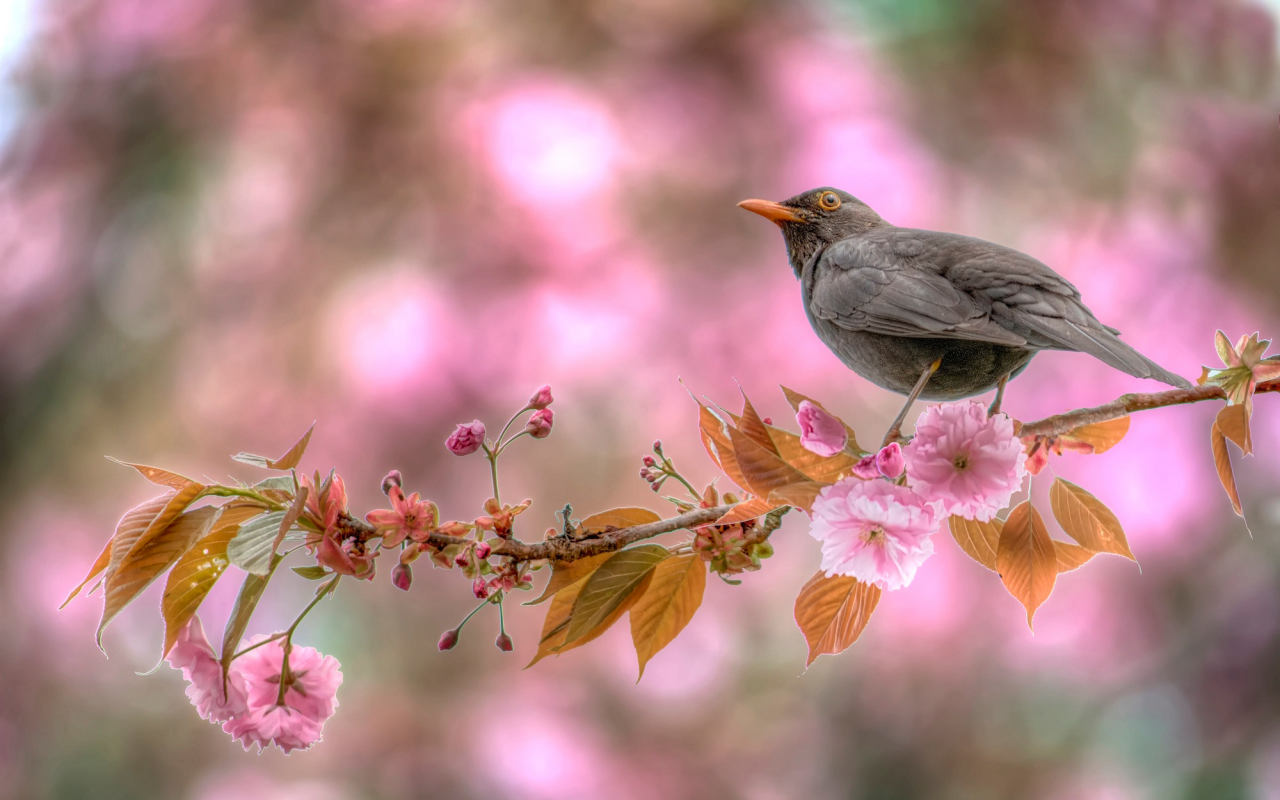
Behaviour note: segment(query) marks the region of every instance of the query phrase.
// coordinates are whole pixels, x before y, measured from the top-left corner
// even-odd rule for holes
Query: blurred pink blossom
[[[844,449],[848,440],[848,435],[842,423],[835,417],[807,400],[800,402],[796,416],[801,432],[800,440],[803,447],[819,455],[826,456],[833,456]]]
[[[455,455],[464,456],[476,452],[483,444],[486,433],[485,426],[478,418],[469,423],[461,423],[457,425],[455,430],[446,440],[446,448]]]
[[[289,675],[283,676],[284,652],[283,639],[276,639],[251,650],[234,662],[246,685],[249,713],[230,720],[223,728],[248,749],[252,743],[262,747],[274,744],[288,753],[295,749],[305,749],[320,740],[323,723],[333,715],[337,705],[336,692],[343,679],[337,660],[330,656],[323,656],[313,648],[293,644],[289,656]],[[248,639],[248,646],[267,640],[263,635]],[[282,678],[288,686],[280,696]]]
[[[986,406],[970,399],[959,403],[930,406],[917,420],[914,437],[906,449],[908,485],[932,502],[938,502],[942,513],[987,521],[1008,504],[1011,495],[1020,487],[1025,474],[1026,455],[1008,416],[1000,413],[988,419]]]
[[[528,407],[534,409],[543,409],[550,405],[553,401],[550,384],[544,384],[532,395],[527,404]]]
[[[900,589],[910,584],[918,568],[934,551],[930,537],[938,523],[935,509],[911,490],[882,480],[866,481],[848,477],[832,486],[824,488],[813,506],[810,535],[822,542],[822,569],[828,575],[848,575],[888,590]]]
[[[549,408],[543,408],[533,413],[528,420],[524,429],[533,439],[543,439],[548,437],[552,431],[554,412]]]

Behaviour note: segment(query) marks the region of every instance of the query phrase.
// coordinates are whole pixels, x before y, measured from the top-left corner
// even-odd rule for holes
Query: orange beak
[[[757,199],[749,199],[738,203],[739,207],[759,215],[774,222],[780,226],[785,222],[806,222],[794,210],[780,203],[772,201]]]

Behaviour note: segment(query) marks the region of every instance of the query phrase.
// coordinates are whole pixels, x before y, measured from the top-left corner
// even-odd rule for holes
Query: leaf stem
[[[486,457],[490,462],[493,491],[493,496],[496,503],[501,507],[499,491],[499,485],[497,469],[497,458],[500,451],[491,450],[486,443],[483,447]]]

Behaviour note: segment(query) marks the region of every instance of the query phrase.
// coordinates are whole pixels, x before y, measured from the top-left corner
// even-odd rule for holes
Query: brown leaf
[[[781,505],[787,505],[801,509],[808,513],[812,513],[812,507],[820,492],[828,485],[809,481],[803,481],[778,488],[769,493],[769,502]]]
[[[148,526],[137,538],[130,549],[126,553],[122,554],[122,558],[130,557],[139,552],[149,544],[151,540],[158,536],[193,502],[200,497],[205,488],[201,483],[191,483],[168,496],[168,501],[162,510],[152,520]],[[113,553],[113,561],[117,560]]]
[[[68,596],[60,608],[66,606],[88,583],[105,570],[109,574],[146,529],[154,518],[167,504],[173,492],[147,501],[128,511],[119,521],[113,534],[84,579]]]
[[[737,430],[765,449],[776,454],[774,443],[766,427],[744,392],[742,396],[744,405],[742,414],[738,418],[736,424]]]
[[[1025,500],[1011,511],[1002,528],[997,553],[997,567],[1002,580],[1008,590],[1026,609],[1029,628],[1036,610],[1050,596],[1057,576],[1057,557],[1053,543],[1039,513]]]
[[[542,594],[536,599],[522,604],[527,606],[536,605],[546,601],[567,587],[587,577],[602,563],[614,554],[610,552],[571,561],[553,561],[551,565],[551,576]]]
[[[1121,524],[1112,512],[1098,499],[1077,485],[1059,478],[1053,482],[1050,492],[1050,501],[1054,516],[1067,534],[1087,550],[1117,554],[1136,561],[1130,549]]]
[[[666,548],[657,544],[643,544],[617,551],[591,574],[577,599],[566,631],[565,644],[571,644],[603,624],[624,601],[628,600],[639,585],[648,580],[657,564],[670,554]]]
[[[573,642],[566,642],[569,624],[572,618],[575,605],[590,576],[590,574],[567,586],[556,594],[549,606],[537,652],[525,669],[530,667],[549,655],[559,655],[587,644],[602,635],[618,621],[640,598],[646,591],[652,579],[651,570],[635,589],[597,626]]]
[[[639,507],[622,507],[592,514],[582,520],[579,529],[582,533],[601,533],[606,532],[610,529],[621,529],[661,521],[662,517],[654,511]]]
[[[774,442],[774,449],[782,460],[816,482],[829,484],[834,483],[850,474],[858,459],[843,452],[828,457],[820,455],[803,447],[798,435],[768,425],[768,431]]]
[[[1237,515],[1244,519],[1243,510],[1236,483],[1225,436],[1216,421],[1211,428],[1211,446],[1219,479],[1231,502],[1232,508]]]
[[[739,503],[728,512],[716,520],[714,524],[719,525],[730,525],[758,518],[786,504],[782,502],[773,502],[763,498],[753,497],[748,500]]]
[[[639,663],[639,680],[648,661],[672,641],[687,625],[701,604],[706,584],[706,567],[701,557],[694,553],[669,556],[657,565],[653,572],[650,584],[631,609],[630,618],[632,636]]]
[[[794,616],[807,642],[809,651],[806,667],[812,664],[820,655],[840,653],[853,644],[865,628],[880,598],[881,589],[847,576],[827,576],[820,570],[802,588],[795,601]]]
[[[152,537],[141,547],[131,551],[106,578],[103,615],[96,634],[97,642],[100,648],[102,635],[109,622],[148,586],[192,547],[195,542],[206,535],[221,509],[215,506],[207,506],[184,513],[175,518],[158,534]]]
[[[958,516],[951,516],[948,520],[948,525],[953,538],[965,553],[981,565],[993,571],[997,571],[997,553],[1003,522],[997,518],[987,522],[966,519]]]
[[[750,491],[749,486],[738,465],[731,440],[727,431],[728,427],[714,411],[705,405],[699,404],[700,412],[700,434],[707,452],[728,478],[744,490]]]
[[[161,607],[166,626],[164,649],[162,659],[167,656],[181,630],[195,613],[229,563],[226,555],[227,545],[239,530],[240,524],[257,515],[261,509],[256,506],[243,505],[235,507],[225,506],[208,534],[194,544],[176,563],[168,576]]]
[[[1249,414],[1246,405],[1227,405],[1220,410],[1216,417],[1215,424],[1225,437],[1236,444],[1246,456],[1252,454],[1252,446]]]
[[[150,482],[176,490],[180,490],[197,482],[168,470],[151,466],[126,462],[108,456],[108,460],[134,469]]]
[[[1100,454],[1111,448],[1120,442],[1128,432],[1131,420],[1129,416],[1125,416],[1099,423],[1082,426],[1067,432],[1060,437],[1061,439],[1091,445],[1093,454]]]
[[[807,400],[815,406],[824,411],[831,413],[822,404],[811,398],[792,390],[785,386],[780,386],[791,408],[798,413],[800,402]],[[855,432],[849,425],[841,420],[849,437],[848,448],[852,451],[858,453],[866,453],[858,446]],[[837,415],[832,414],[835,418],[840,419]]]
[[[278,459],[272,459],[244,452],[231,456],[234,460],[262,468],[286,471],[291,470],[299,464],[308,445],[315,426],[314,421],[311,426],[303,436],[282,456]]]
[[[783,461],[774,453],[762,447],[736,429],[730,429],[729,432],[737,462],[743,476],[749,484],[748,489],[752,494],[762,497],[768,497],[772,491],[778,488],[796,483],[809,482],[809,478]]]
[[[59,607],[59,610],[66,607],[83,588],[83,587],[109,566],[112,548],[112,539],[108,541],[90,569],[84,580],[73,589]]]
[[[1058,574],[1079,568],[1089,561],[1097,553],[1078,545],[1060,541],[1053,540]]]

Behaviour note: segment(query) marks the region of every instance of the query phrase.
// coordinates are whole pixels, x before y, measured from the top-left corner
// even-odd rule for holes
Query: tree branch
[[[1119,418],[1134,412],[1181,404],[1186,404],[1216,399],[1225,400],[1227,395],[1219,386],[1206,385],[1187,389],[1174,389],[1162,392],[1126,394],[1114,401],[1100,406],[1075,410],[1032,422],[1024,423],[1019,432],[1019,436],[1057,436],[1079,427]],[[1256,393],[1280,392],[1280,381],[1270,381],[1256,386]]]

